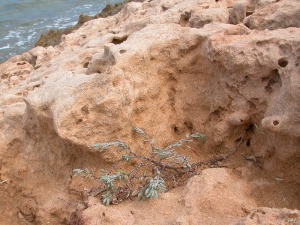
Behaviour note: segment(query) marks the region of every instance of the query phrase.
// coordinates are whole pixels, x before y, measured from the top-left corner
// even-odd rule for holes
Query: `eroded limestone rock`
[[[62,42],[56,47],[37,47],[0,65],[0,127],[3,131],[0,135],[0,219],[6,224],[43,223],[62,224],[69,222],[70,213],[90,207],[72,218],[86,224],[105,223],[117,223],[127,217],[127,224],[152,224],[143,214],[148,209],[156,224],[164,224],[167,213],[170,224],[200,224],[229,224],[251,212],[247,207],[267,206],[299,208],[299,135],[299,97],[300,30],[295,22],[297,18],[298,1],[291,1],[290,6],[284,1],[268,1],[201,0],[152,0],[154,1],[128,3],[116,16],[87,21],[77,31],[64,36]],[[165,146],[193,132],[204,132],[207,136],[207,143],[194,149],[184,149],[179,153],[189,156],[194,162],[221,157],[221,162],[211,165],[216,167],[241,168],[248,172],[238,177],[229,169],[208,169],[190,180],[188,185],[164,194],[160,200],[147,202],[131,202],[107,208],[90,202],[83,192],[99,184],[95,181],[75,178],[70,174],[74,168],[87,168],[98,175],[119,159],[121,153],[109,151],[100,153],[91,148],[92,143],[120,140],[127,142],[137,154],[145,154],[142,146],[131,131],[133,126],[142,128],[161,146]],[[231,10],[235,12],[234,22],[230,18]],[[263,13],[274,9],[274,15]],[[291,20],[284,21],[288,14]]]

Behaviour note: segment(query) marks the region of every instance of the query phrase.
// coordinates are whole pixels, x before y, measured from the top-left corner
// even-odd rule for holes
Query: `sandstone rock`
[[[219,169],[209,169],[202,171],[201,175],[191,178],[186,187],[184,200],[185,202],[185,207],[190,218],[189,222],[192,224],[217,224],[221,221],[225,224],[230,224],[230,219],[238,217],[242,217],[245,213],[242,209],[250,209],[255,207],[255,202],[247,197],[249,194],[249,187],[242,181],[237,179],[226,169],[221,168]],[[202,214],[206,215],[203,217],[200,215]]]
[[[292,224],[294,225],[299,224],[300,217],[300,213],[298,210],[280,209],[263,208],[259,208],[254,210],[253,210],[250,215],[249,215],[245,218],[240,220],[239,222],[235,223],[235,225],[247,225],[266,224],[274,225],[281,224]]]
[[[229,9],[229,22],[233,24],[237,24],[243,22],[243,20],[246,16],[246,2],[237,2],[233,7],[232,9]]]
[[[262,30],[266,29],[273,30],[282,28],[295,27],[300,27],[300,10],[299,1],[295,0],[284,0],[280,1],[270,1],[269,0],[270,4],[265,3],[257,3],[255,11],[251,16],[245,18],[243,22],[245,25],[251,29],[255,29]]]
[[[258,12],[269,7],[273,9],[287,1],[248,1],[242,4],[242,13],[237,12],[235,22],[230,21],[231,9],[238,9],[242,1],[188,0],[153,0],[153,1],[129,3],[115,16],[87,21],[77,30],[63,37],[62,43],[55,47],[37,47],[0,65],[0,127],[2,131],[0,135],[0,216],[4,224],[36,223],[65,224],[70,220],[70,214],[91,206],[82,212],[73,213],[72,221],[89,224],[102,223],[123,223],[126,216],[128,224],[167,224],[230,224],[243,217],[257,206],[284,208],[299,208],[300,155],[299,148],[299,60],[300,28],[283,26],[283,22],[262,24],[261,29],[239,23],[246,13],[246,19],[255,18],[259,21],[267,21],[268,15]],[[147,202],[127,201],[117,206],[105,207],[94,199],[88,199],[88,191],[99,184],[97,180],[89,180],[72,176],[72,169],[87,168],[99,177],[102,169],[109,170],[120,158],[122,153],[115,151],[98,152],[90,146],[97,143],[121,140],[129,144],[134,152],[142,155],[147,154],[142,141],[130,131],[136,126],[141,128],[163,148],[188,134],[196,132],[206,133],[208,143],[191,148],[179,149],[179,153],[188,156],[193,162],[211,160],[210,167],[228,167],[229,169],[207,169],[190,179],[187,185],[161,195],[161,199]],[[299,4],[292,0],[291,4],[296,10]],[[285,13],[293,15],[292,10],[286,9]],[[277,26],[283,29],[263,29]],[[252,16],[248,15],[251,10],[255,10]],[[151,221],[144,213],[151,215]]]
[[[220,220],[224,224],[229,224],[234,221],[236,217],[241,217],[245,215],[244,208],[251,210],[255,205],[254,201],[247,197],[248,188],[246,184],[233,175],[230,170],[222,169],[208,169],[203,171],[200,175],[191,178],[184,190],[172,191],[166,194],[162,194],[160,199],[147,202],[142,201],[133,203],[133,202],[122,203],[127,206],[118,205],[111,207],[106,207],[100,204],[95,205],[85,210],[79,214],[81,224],[95,224],[99,223],[120,224],[156,224],[160,223],[165,224],[212,224],[220,224]],[[162,217],[158,214],[165,215]]]

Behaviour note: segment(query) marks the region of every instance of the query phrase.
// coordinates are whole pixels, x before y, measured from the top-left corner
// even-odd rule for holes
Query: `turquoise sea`
[[[94,15],[101,11],[107,4],[112,4],[122,1],[120,0],[0,0],[0,63],[12,56],[26,51],[32,48],[42,33],[44,33],[51,29],[64,28],[75,25],[80,14],[90,15]]]

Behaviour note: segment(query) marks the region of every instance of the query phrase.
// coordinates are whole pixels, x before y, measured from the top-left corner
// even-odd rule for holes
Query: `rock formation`
[[[119,3],[113,4],[115,5],[108,4],[101,12],[94,16],[89,16],[81,14],[78,19],[78,20],[77,24],[71,27],[63,29],[57,29],[48,31],[46,34],[42,34],[37,42],[36,41],[35,47],[40,46],[44,47],[53,46],[53,47],[59,44],[62,40],[62,36],[65,35],[69,34],[74,31],[81,27],[84,23],[93,19],[100,18],[106,18],[106,17],[114,15],[121,11],[121,10],[124,6],[126,4],[132,1],[138,2],[142,2],[144,0],[126,0],[124,1]]]
[[[77,30],[62,37],[62,42],[55,47],[37,47],[0,65],[0,128],[0,224],[144,224],[263,224],[270,221],[274,224],[299,224],[300,192],[300,113],[300,75],[300,55],[299,0],[151,0],[149,1],[128,3],[117,15],[88,21]],[[99,182],[71,176],[74,168],[86,168],[98,175],[118,159],[113,151],[98,153],[90,147],[93,143],[120,140],[127,142],[138,154],[143,154],[131,130],[133,126],[141,127],[161,145],[165,146],[192,132],[204,132],[207,137],[207,143],[191,150],[185,149],[180,153],[190,157],[194,162],[231,155],[211,168],[203,168],[183,186],[171,190],[156,200],[147,201],[129,200],[115,206],[104,207],[98,198],[87,196],[87,190],[97,186]]]

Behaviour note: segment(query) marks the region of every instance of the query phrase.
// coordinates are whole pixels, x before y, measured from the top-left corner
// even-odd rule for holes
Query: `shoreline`
[[[14,57],[21,55],[39,46],[43,47],[54,46],[58,45],[61,41],[62,35],[66,35],[71,33],[81,27],[86,22],[98,18],[104,18],[118,13],[127,3],[136,0],[111,0],[101,3],[98,8],[96,1],[92,0],[93,4],[89,5],[90,9],[88,12],[85,7],[79,10],[77,6],[71,4],[69,9],[68,7],[56,14],[54,12],[47,23],[44,19],[39,19],[36,15],[29,18],[29,21],[32,21],[32,25],[27,27],[17,20],[12,28],[7,28],[3,25],[3,31],[0,35],[2,37],[0,51],[0,64],[2,64]],[[69,12],[63,17],[61,13],[63,11]],[[52,8],[58,7],[56,6]]]
[[[50,30],[46,33],[41,35],[39,39],[35,44],[34,47],[39,47],[37,46],[46,47],[51,46],[53,47],[58,45],[61,41],[62,35],[66,35],[69,34],[75,30],[79,29],[85,22],[95,19],[100,18],[105,18],[109,16],[112,16],[116,14],[122,10],[122,9],[127,3],[135,1],[136,2],[142,2],[145,0],[125,0],[125,1],[112,5],[110,4],[106,5],[104,9],[99,13],[94,16],[90,16],[82,14],[79,16],[77,24],[73,26],[67,28],[61,29],[52,29]]]

